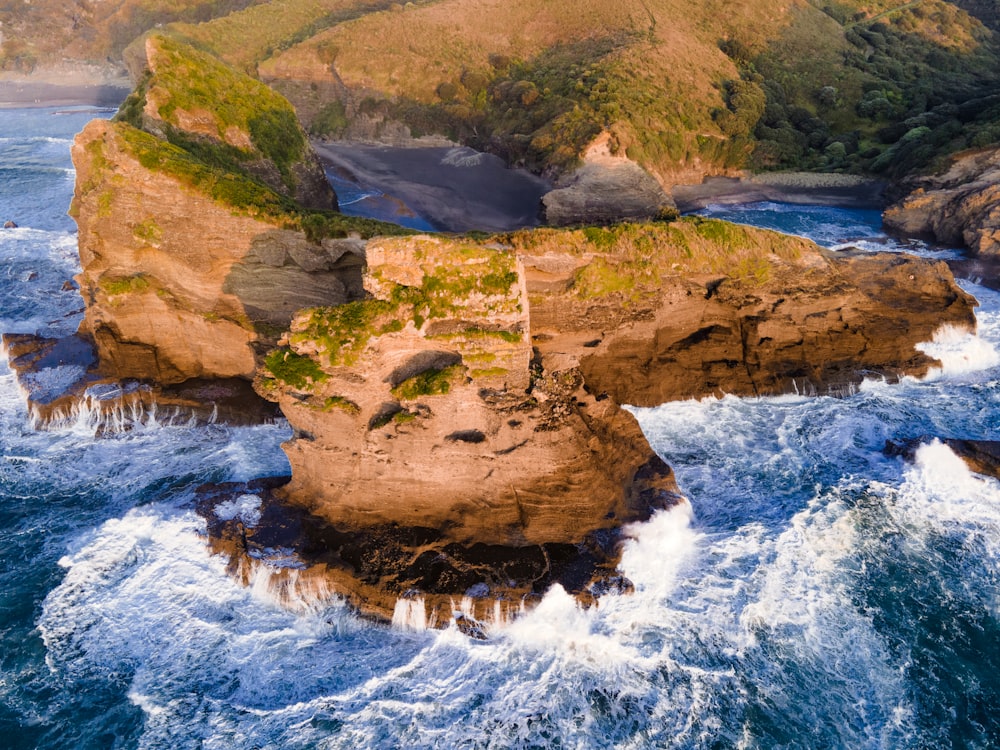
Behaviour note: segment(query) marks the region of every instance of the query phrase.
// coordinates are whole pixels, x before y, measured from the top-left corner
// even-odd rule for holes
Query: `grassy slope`
[[[99,2],[86,2],[82,0],[32,0],[32,2],[9,2],[0,7],[0,14],[5,40],[0,55],[0,69],[28,72],[36,66],[60,62],[65,58],[100,63],[119,58],[123,49],[139,35],[159,24],[183,21],[196,23],[227,15],[263,0],[103,0]]]
[[[918,0],[622,0],[615,4],[591,0],[429,0],[405,5],[378,0],[112,0],[89,6],[40,0],[5,12],[20,36],[7,32],[3,49],[9,65],[22,65],[17,49],[46,44],[50,54],[62,45],[77,57],[119,49],[122,37],[162,20],[216,18],[206,24],[174,24],[173,31],[240,69],[271,78],[316,81],[309,116],[317,132],[335,135],[360,114],[405,121],[415,133],[440,132],[538,170],[569,168],[592,137],[604,128],[613,134],[612,144],[666,179],[729,167],[790,168],[898,174],[930,167],[943,152],[1000,141],[1000,59],[990,29],[958,7],[970,1]],[[327,101],[342,80],[353,92],[342,101]],[[987,21],[997,14],[979,10]]]
[[[401,119],[419,132],[442,132],[538,169],[572,165],[584,143],[605,127],[628,154],[664,177],[680,171],[735,166],[899,173],[925,166],[942,152],[998,140],[994,114],[952,116],[946,108],[996,90],[1000,60],[988,29],[951,3],[935,0],[712,2],[695,3],[684,0],[623,0],[619,3],[577,2],[443,0],[365,16],[336,26],[260,65],[262,76],[296,67],[320,72],[332,61],[345,84],[361,93],[360,101],[346,102],[349,117],[360,111]],[[941,106],[944,116],[930,123],[907,122]],[[926,126],[936,133],[916,132],[899,148],[892,148],[909,130]]]
[[[331,211],[306,211],[259,179],[247,165],[262,159],[270,160],[281,173],[290,175],[295,162],[303,156],[308,144],[289,103],[269,88],[211,56],[167,35],[151,35],[147,46],[153,70],[123,105],[116,117],[118,131],[131,153],[147,168],[165,173],[244,214],[267,217],[280,225],[303,229],[313,241],[354,231],[366,236],[404,232],[400,227],[375,221],[348,217]],[[198,114],[199,132],[186,131],[181,113]],[[150,126],[145,113],[147,100],[156,101],[158,118]],[[246,146],[240,148],[227,141],[234,130],[247,136]]]
[[[271,0],[207,23],[195,24],[173,24],[172,30],[190,42],[214,54],[229,64],[252,75],[256,73],[258,64],[278,52],[314,36],[321,31],[343,21],[387,5],[383,0]]]

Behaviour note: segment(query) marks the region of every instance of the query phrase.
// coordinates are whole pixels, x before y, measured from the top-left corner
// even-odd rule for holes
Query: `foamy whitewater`
[[[280,606],[266,564],[244,588],[206,548],[203,522],[190,507],[195,486],[288,472],[280,446],[288,427],[152,426],[97,439],[86,423],[36,433],[5,362],[0,367],[0,743],[11,748],[604,748],[988,748],[1000,745],[1000,483],[971,474],[946,446],[929,439],[911,465],[881,453],[886,440],[928,435],[995,439],[1000,413],[1000,294],[966,284],[979,301],[980,337],[945,330],[925,346],[944,366],[924,381],[867,382],[847,399],[799,397],[689,401],[634,411],[654,447],[674,467],[689,502],[633,528],[620,567],[636,586],[634,595],[604,597],[598,607],[583,611],[561,589],[551,591],[538,608],[474,642],[453,628],[426,632],[405,605],[398,608],[401,627],[377,626],[357,618],[333,596],[301,586],[285,592]],[[69,141],[95,111],[0,110],[0,221],[13,218],[22,228],[0,231],[0,331],[72,332],[80,319],[80,297],[61,286],[76,270],[74,224],[64,215],[73,191]],[[772,205],[710,211],[746,221],[763,214],[789,232],[820,225],[819,239],[832,247],[850,241],[891,246],[877,230],[876,213]],[[252,524],[260,511],[256,496],[244,494],[219,510]]]

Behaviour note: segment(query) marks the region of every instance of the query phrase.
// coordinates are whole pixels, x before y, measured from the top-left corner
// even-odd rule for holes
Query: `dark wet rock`
[[[5,229],[9,229],[18,228],[18,225],[12,220],[7,220],[3,225],[4,230]]]
[[[167,386],[134,379],[116,379],[103,376],[98,369],[98,360],[94,344],[89,338],[77,334],[57,339],[46,338],[31,334],[2,334],[2,345],[20,387],[25,396],[32,421],[36,427],[50,427],[85,420],[99,431],[128,429],[138,423],[156,422],[252,424],[273,422],[281,413],[271,404],[258,396],[248,382],[237,379],[192,379],[179,384]]]
[[[937,438],[933,436],[926,435],[915,438],[897,441],[887,441],[884,450],[885,454],[892,457],[901,457],[905,460],[912,462],[918,449],[922,446],[936,439],[945,444],[968,465],[973,472],[1000,479],[1000,441],[947,438]]]
[[[439,529],[386,525],[358,530],[339,529],[300,506],[288,503],[283,496],[288,477],[274,477],[247,482],[204,485],[196,490],[196,509],[206,521],[209,541],[214,551],[228,556],[230,572],[248,584],[262,566],[270,573],[272,593],[285,603],[312,590],[318,597],[331,592],[344,598],[364,616],[391,622],[401,603],[418,609],[421,621],[438,628],[454,622],[461,631],[475,638],[484,637],[495,619],[509,620],[537,602],[551,586],[558,583],[587,606],[607,594],[630,593],[632,584],[614,571],[624,536],[619,529],[607,529],[589,535],[579,544],[544,544],[517,546],[480,543],[465,545],[448,541]]]

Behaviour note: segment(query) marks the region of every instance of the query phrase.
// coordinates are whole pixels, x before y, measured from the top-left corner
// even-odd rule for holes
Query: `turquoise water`
[[[478,643],[456,631],[413,632],[361,622],[334,598],[303,590],[295,606],[278,606],[262,567],[249,588],[236,585],[205,546],[203,522],[189,504],[201,482],[246,479],[288,471],[280,446],[288,428],[152,427],[97,439],[85,425],[33,433],[13,378],[0,361],[0,746],[14,748],[779,748],[920,748],[1000,746],[1000,484],[974,476],[942,445],[927,444],[911,466],[881,454],[885,440],[928,434],[995,439],[1000,428],[1000,295],[969,284],[980,301],[980,338],[945,333],[927,347],[944,361],[944,370],[922,381],[868,382],[849,398],[709,399],[635,411],[654,447],[673,465],[690,502],[634,528],[622,565],[637,591],[584,611],[557,589],[537,609]],[[76,269],[74,226],[64,215],[72,190],[69,140],[95,112],[0,111],[0,219],[13,218],[22,228],[0,232],[0,330],[68,332],[80,321],[80,296],[60,289]],[[831,245],[861,241],[886,247],[873,214],[809,208]],[[740,208],[775,215],[791,230],[805,222],[800,207]]]

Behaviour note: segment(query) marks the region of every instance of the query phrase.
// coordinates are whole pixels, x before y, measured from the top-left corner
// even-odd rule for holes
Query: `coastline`
[[[132,88],[124,84],[115,82],[62,84],[43,81],[20,81],[0,80],[0,109],[35,108],[79,106],[92,106],[104,108],[117,108],[130,92]]]
[[[672,186],[671,192],[679,210],[683,213],[699,210],[711,204],[722,205],[769,201],[808,205],[826,205],[845,208],[883,208],[886,183],[853,175],[795,172],[766,173],[743,178],[707,176],[700,184]]]

